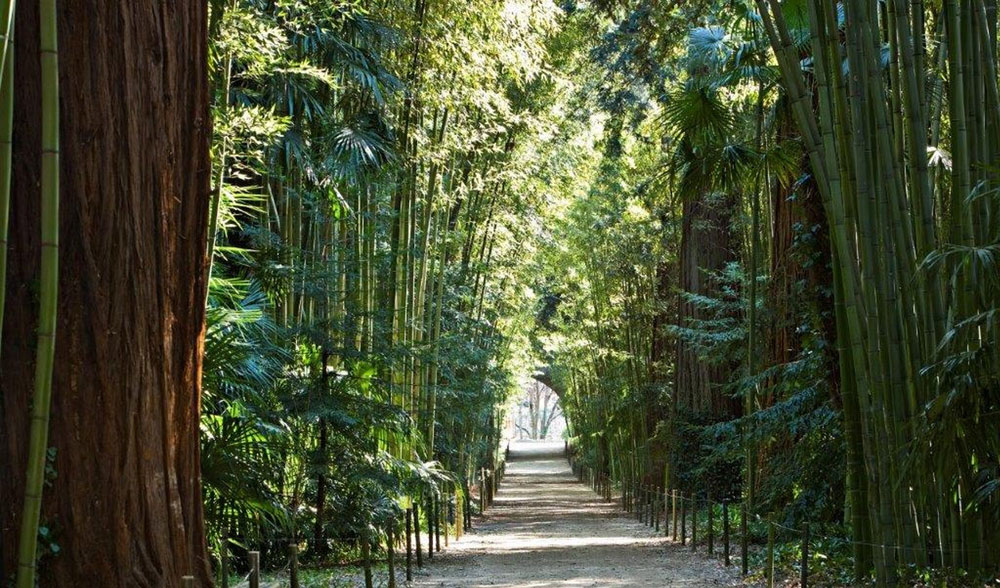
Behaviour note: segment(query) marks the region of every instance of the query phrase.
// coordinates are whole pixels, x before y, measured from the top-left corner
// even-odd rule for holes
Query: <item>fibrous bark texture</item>
[[[720,295],[717,274],[736,258],[737,245],[731,230],[733,199],[728,196],[718,195],[711,197],[692,198],[684,202],[680,260],[680,289],[685,292],[712,297]],[[677,342],[676,408],[712,417],[731,417],[739,414],[740,406],[722,387],[731,375],[731,365],[712,364],[700,358],[692,345],[681,339]],[[704,311],[689,301],[681,300],[678,310],[678,324],[683,327],[706,318]]]
[[[45,554],[39,563],[42,586],[158,587],[179,585],[181,576],[190,574],[209,585],[201,504],[198,427],[205,290],[206,227],[209,192],[209,122],[207,67],[207,3],[203,0],[59,0],[62,189],[61,194],[61,267],[50,445],[55,451],[41,519],[60,548],[58,555]],[[4,567],[12,571],[23,491],[29,408],[33,377],[39,255],[40,95],[37,4],[19,1],[17,14],[14,171],[7,314],[0,363],[0,522]]]

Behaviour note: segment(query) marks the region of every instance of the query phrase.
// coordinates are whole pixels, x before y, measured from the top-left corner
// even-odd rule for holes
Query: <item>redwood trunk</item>
[[[838,359],[836,349],[836,327],[833,313],[831,255],[829,231],[819,192],[813,179],[800,183],[799,178],[809,174],[808,158],[803,154],[799,163],[800,172],[796,178],[773,182],[771,189],[772,226],[770,281],[767,305],[772,314],[770,348],[758,368],[762,369],[791,362],[800,356],[802,345],[801,337],[797,332],[803,321],[814,316],[818,318],[816,327],[828,344],[822,349],[832,400],[836,408],[840,406]],[[783,98],[777,112],[777,138],[778,142],[799,140],[789,105]],[[762,407],[769,407],[777,400],[769,396],[762,399]]]
[[[713,297],[719,295],[719,286],[714,274],[724,269],[727,263],[736,260],[736,241],[732,235],[731,226],[734,203],[730,196],[688,198],[683,205],[683,222],[680,255],[680,287],[682,291]],[[740,403],[725,392],[723,386],[731,376],[733,367],[723,364],[711,364],[699,358],[695,349],[685,341],[677,340],[676,408],[711,417],[733,417],[740,414]],[[678,309],[678,324],[688,326],[695,321],[707,318],[702,310],[688,301],[681,300]]]
[[[660,261],[656,267],[656,291],[655,295],[656,311],[653,316],[651,341],[650,370],[649,377],[651,381],[663,384],[668,381],[671,369],[671,362],[669,341],[668,326],[673,323],[676,312],[674,301],[675,297],[674,293],[676,276],[673,264],[666,261]],[[666,218],[661,218],[661,225],[666,227],[670,221]]]
[[[179,585],[181,575],[194,575],[204,587],[209,585],[200,489],[199,428],[201,358],[204,324],[206,227],[209,193],[209,124],[207,68],[207,3],[203,0],[60,0],[59,25],[62,144],[61,267],[51,437],[56,475],[45,489],[42,523],[52,529],[61,553],[40,560],[41,586],[162,587]],[[19,1],[17,14],[14,169],[7,312],[0,364],[0,522],[3,531],[2,558],[8,571],[13,568],[23,489],[27,439],[29,395],[32,390],[39,258],[39,80],[37,3]]]

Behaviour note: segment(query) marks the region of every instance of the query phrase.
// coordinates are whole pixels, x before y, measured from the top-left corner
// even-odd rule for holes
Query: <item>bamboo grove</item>
[[[752,522],[743,533],[762,545],[768,528],[813,530],[819,585],[982,585],[997,578],[1000,549],[1000,86],[997,0],[229,0],[102,3],[6,0],[0,9],[0,391],[0,465],[13,471],[0,483],[0,580],[25,588],[68,579],[100,585],[175,585],[174,571],[223,586],[242,576],[245,551],[259,551],[264,569],[280,574],[289,560],[319,571],[361,560],[371,587],[373,564],[438,532],[458,537],[487,499],[486,477],[502,470],[511,410],[529,387],[557,393],[572,461],[594,473],[623,504],[648,489],[725,502]],[[69,520],[103,508],[123,517],[104,542],[81,538]],[[797,537],[778,536],[780,561],[799,557]],[[93,485],[119,479],[108,501],[93,501]],[[100,41],[116,51],[83,55]],[[170,486],[152,499],[147,485]],[[101,562],[136,559],[113,570]]]
[[[808,23],[814,67],[809,83],[799,71],[788,18],[776,3],[760,7],[764,25],[775,52],[824,206],[833,249],[838,338],[852,528],[857,537],[874,545],[858,549],[856,559],[861,570],[873,559],[880,579],[892,575],[897,564],[995,565],[988,554],[995,551],[995,498],[981,494],[983,465],[996,459],[996,430],[983,415],[992,395],[977,372],[996,373],[998,366],[989,314],[996,300],[978,277],[997,273],[991,262],[998,226],[992,213],[991,167],[997,156],[990,129],[997,124],[996,28],[995,7],[982,2],[949,2],[925,15],[924,5],[890,1],[883,9],[858,2],[846,2],[843,42],[834,5],[811,3]],[[925,63],[936,58],[947,64],[947,88],[931,89],[924,75]],[[929,149],[947,145],[951,155],[950,177],[943,179],[931,169]],[[890,60],[887,76],[880,73],[882,39],[886,39]],[[929,121],[947,111],[948,133]],[[810,95],[818,101],[819,121],[814,116]]]
[[[991,570],[997,566],[996,440],[996,260],[997,232],[994,128],[997,123],[996,6],[990,2],[852,2],[760,0],[662,8],[654,3],[604,7],[608,33],[591,47],[590,64],[601,78],[591,107],[607,119],[591,154],[594,177],[569,189],[583,192],[562,224],[571,254],[557,253],[559,269],[568,264],[578,276],[548,272],[553,295],[540,344],[550,363],[545,375],[561,388],[579,453],[594,470],[614,477],[626,493],[648,485],[739,501],[752,513],[795,527],[816,522],[849,539],[855,583],[871,575],[883,586],[905,581],[914,569]],[[827,470],[831,456],[841,459],[838,473]]]
[[[213,6],[213,70],[217,90],[214,183],[208,240],[214,254],[208,303],[203,454],[207,513],[217,553],[231,548],[226,542],[264,544],[282,557],[285,544],[304,542],[311,547],[304,557],[321,558],[359,546],[367,559],[370,545],[386,547],[411,524],[423,525],[433,513],[452,512],[451,525],[459,525],[482,470],[497,470],[504,405],[526,323],[522,309],[531,305],[511,277],[520,265],[516,248],[527,232],[516,216],[538,205],[513,191],[523,176],[521,146],[533,133],[530,110],[555,9],[542,2],[485,3],[474,14],[465,6],[422,0],[363,7],[351,2],[220,2]]]

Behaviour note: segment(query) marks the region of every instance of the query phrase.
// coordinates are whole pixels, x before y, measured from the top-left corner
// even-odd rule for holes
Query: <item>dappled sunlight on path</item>
[[[562,454],[563,444],[559,443],[513,443],[507,473],[494,504],[484,519],[476,518],[476,531],[451,546],[415,578],[414,586],[530,588],[625,586],[698,587],[735,585],[732,577],[715,562],[677,546],[621,513],[617,505],[604,502],[599,496],[574,478]]]

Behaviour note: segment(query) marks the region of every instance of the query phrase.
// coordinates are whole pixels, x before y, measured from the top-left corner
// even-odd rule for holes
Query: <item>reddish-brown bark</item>
[[[150,587],[177,586],[182,575],[192,574],[209,585],[201,506],[198,426],[205,287],[205,235],[209,190],[209,122],[207,66],[207,4],[205,0],[59,0],[62,204],[60,225],[61,269],[50,445],[57,451],[53,466],[57,474],[45,491],[42,522],[54,530],[61,552],[40,561],[41,586]],[[17,16],[14,170],[7,314],[0,363],[0,520],[4,567],[13,569],[23,487],[29,404],[33,378],[39,254],[39,87],[37,3],[19,1]]]
[[[683,222],[679,261],[680,271],[679,287],[682,291],[709,296],[718,296],[718,283],[713,275],[724,269],[726,264],[737,259],[737,241],[730,230],[734,205],[732,197],[716,197],[710,202],[703,197],[684,200],[683,209]],[[699,358],[695,349],[683,339],[677,341],[677,358],[675,404],[678,409],[717,418],[738,416],[740,412],[740,403],[721,388],[731,377],[731,366],[723,364],[711,364]],[[682,299],[678,309],[678,324],[683,327],[690,325],[692,321],[704,318],[702,309]]]
[[[651,349],[649,366],[650,372],[650,381],[664,383],[668,380],[671,364],[671,348],[669,341],[668,326],[675,322],[676,311],[673,304],[676,275],[675,264],[661,260],[656,267],[656,287],[655,296],[656,310],[653,316]],[[661,225],[666,226],[668,221],[664,218]]]
[[[812,179],[800,180],[810,173],[807,157],[803,154],[799,163],[800,173],[795,177],[773,182],[770,195],[772,213],[770,285],[767,294],[767,306],[771,311],[770,349],[759,367],[765,368],[790,362],[799,357],[802,341],[798,329],[805,313],[813,313],[818,319],[816,326],[828,344],[823,350],[829,381],[831,398],[836,406],[840,405],[839,386],[839,372],[836,354],[836,332],[832,308],[832,291],[831,252],[828,227],[818,188]],[[777,117],[777,141],[795,141],[798,135],[789,106],[782,100]],[[762,407],[771,406],[775,399],[769,396],[762,399]]]

